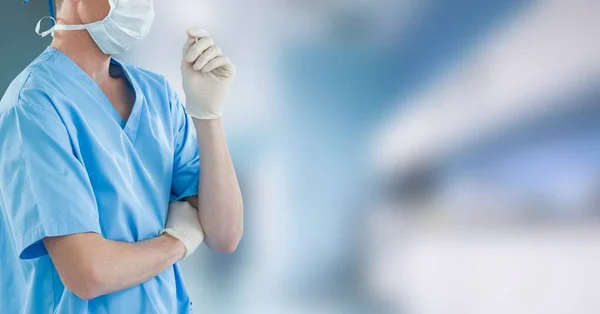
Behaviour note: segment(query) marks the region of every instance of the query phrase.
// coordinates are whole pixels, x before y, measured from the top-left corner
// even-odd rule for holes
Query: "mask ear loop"
[[[39,36],[44,37],[45,37],[50,34],[54,37],[54,29],[56,24],[56,20],[52,17],[50,16],[46,16],[39,20],[35,28],[35,31]],[[52,21],[53,26],[49,29],[45,31],[41,32],[40,33],[41,27],[41,25],[42,21],[46,20],[47,19],[53,20]]]

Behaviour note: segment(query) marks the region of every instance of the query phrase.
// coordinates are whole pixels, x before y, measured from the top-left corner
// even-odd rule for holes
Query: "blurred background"
[[[117,58],[165,75],[183,96],[178,65],[186,29],[195,25],[210,31],[216,41],[238,66],[238,78],[226,105],[226,129],[245,199],[246,234],[235,255],[220,255],[204,249],[182,264],[196,313],[405,313],[409,314],[498,313],[599,313],[600,301],[600,0],[331,0],[309,1],[271,0],[156,1],[157,17],[150,36],[133,50]],[[23,6],[16,0],[0,3],[0,94],[13,78],[49,44],[49,40],[33,33],[37,20],[47,14],[46,1],[38,0]]]

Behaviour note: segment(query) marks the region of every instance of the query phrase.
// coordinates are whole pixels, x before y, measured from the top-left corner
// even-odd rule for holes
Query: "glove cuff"
[[[220,118],[223,116],[222,112],[218,111],[208,112],[210,111],[200,110],[193,106],[187,106],[186,109],[187,114],[192,117],[196,119],[203,120],[211,120]]]
[[[192,254],[194,252],[195,248],[193,248],[189,240],[184,236],[175,230],[170,228],[165,228],[161,233],[161,235],[165,234],[165,233],[177,239],[182,242],[186,250],[186,253],[184,257],[185,258]]]

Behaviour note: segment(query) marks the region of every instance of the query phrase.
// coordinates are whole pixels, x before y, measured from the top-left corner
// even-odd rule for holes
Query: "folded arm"
[[[166,234],[149,240],[135,243],[128,243],[106,240],[101,235],[94,233],[83,233],[73,235],[43,238],[43,242],[55,266],[62,281],[67,288],[81,298],[87,300],[138,285],[156,276],[181,259],[185,256],[186,250],[182,242]]]
[[[194,124],[197,130],[200,155],[200,167],[202,171],[200,178],[198,197],[189,197],[185,199],[198,209],[200,221],[205,234],[205,242],[209,248],[218,252],[231,253],[235,251],[243,233],[243,205],[241,193],[225,137],[221,119],[207,120],[194,119]]]
[[[243,203],[240,189],[234,169],[224,133],[222,119],[222,102],[236,76],[236,68],[229,58],[225,56],[207,32],[199,29],[191,29],[187,32],[188,38],[183,48],[183,58],[181,64],[184,90],[186,95],[187,103],[186,110],[189,116],[193,118],[193,123],[197,136],[201,173],[199,181],[198,196],[185,199],[198,209],[199,216],[205,235],[205,243],[213,250],[226,253],[234,252],[243,234]]]

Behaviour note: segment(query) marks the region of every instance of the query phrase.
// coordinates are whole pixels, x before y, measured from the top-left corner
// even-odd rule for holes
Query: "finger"
[[[192,45],[198,41],[198,39],[206,37],[210,37],[210,35],[205,31],[201,29],[197,28],[191,28],[193,29],[189,29],[186,31],[187,37],[187,39],[183,49],[182,57],[185,57],[186,54],[189,50]]]
[[[223,56],[220,56],[216,58],[211,60],[202,70],[202,72],[210,72],[220,67],[224,67],[230,63],[230,61],[227,57]]]
[[[193,44],[194,44],[198,41],[197,40],[196,38],[187,36],[186,42],[185,43],[182,49],[182,57],[184,60],[186,56],[188,51],[189,51]]]
[[[235,77],[237,71],[235,66],[228,57],[226,60],[225,64],[219,67],[217,67],[213,70],[210,72],[212,73],[219,76],[226,77]]]
[[[198,42],[193,44],[188,51],[185,56],[185,60],[190,63],[194,62],[203,52],[214,45],[213,39],[209,37],[205,37],[200,39],[199,38]]]
[[[193,29],[188,29],[187,32],[188,36],[195,38],[211,37],[207,31],[197,28],[191,28]]]
[[[217,46],[213,46],[209,48],[196,60],[196,61],[193,67],[194,69],[198,71],[205,67],[210,61],[214,59],[223,55],[221,49]]]

